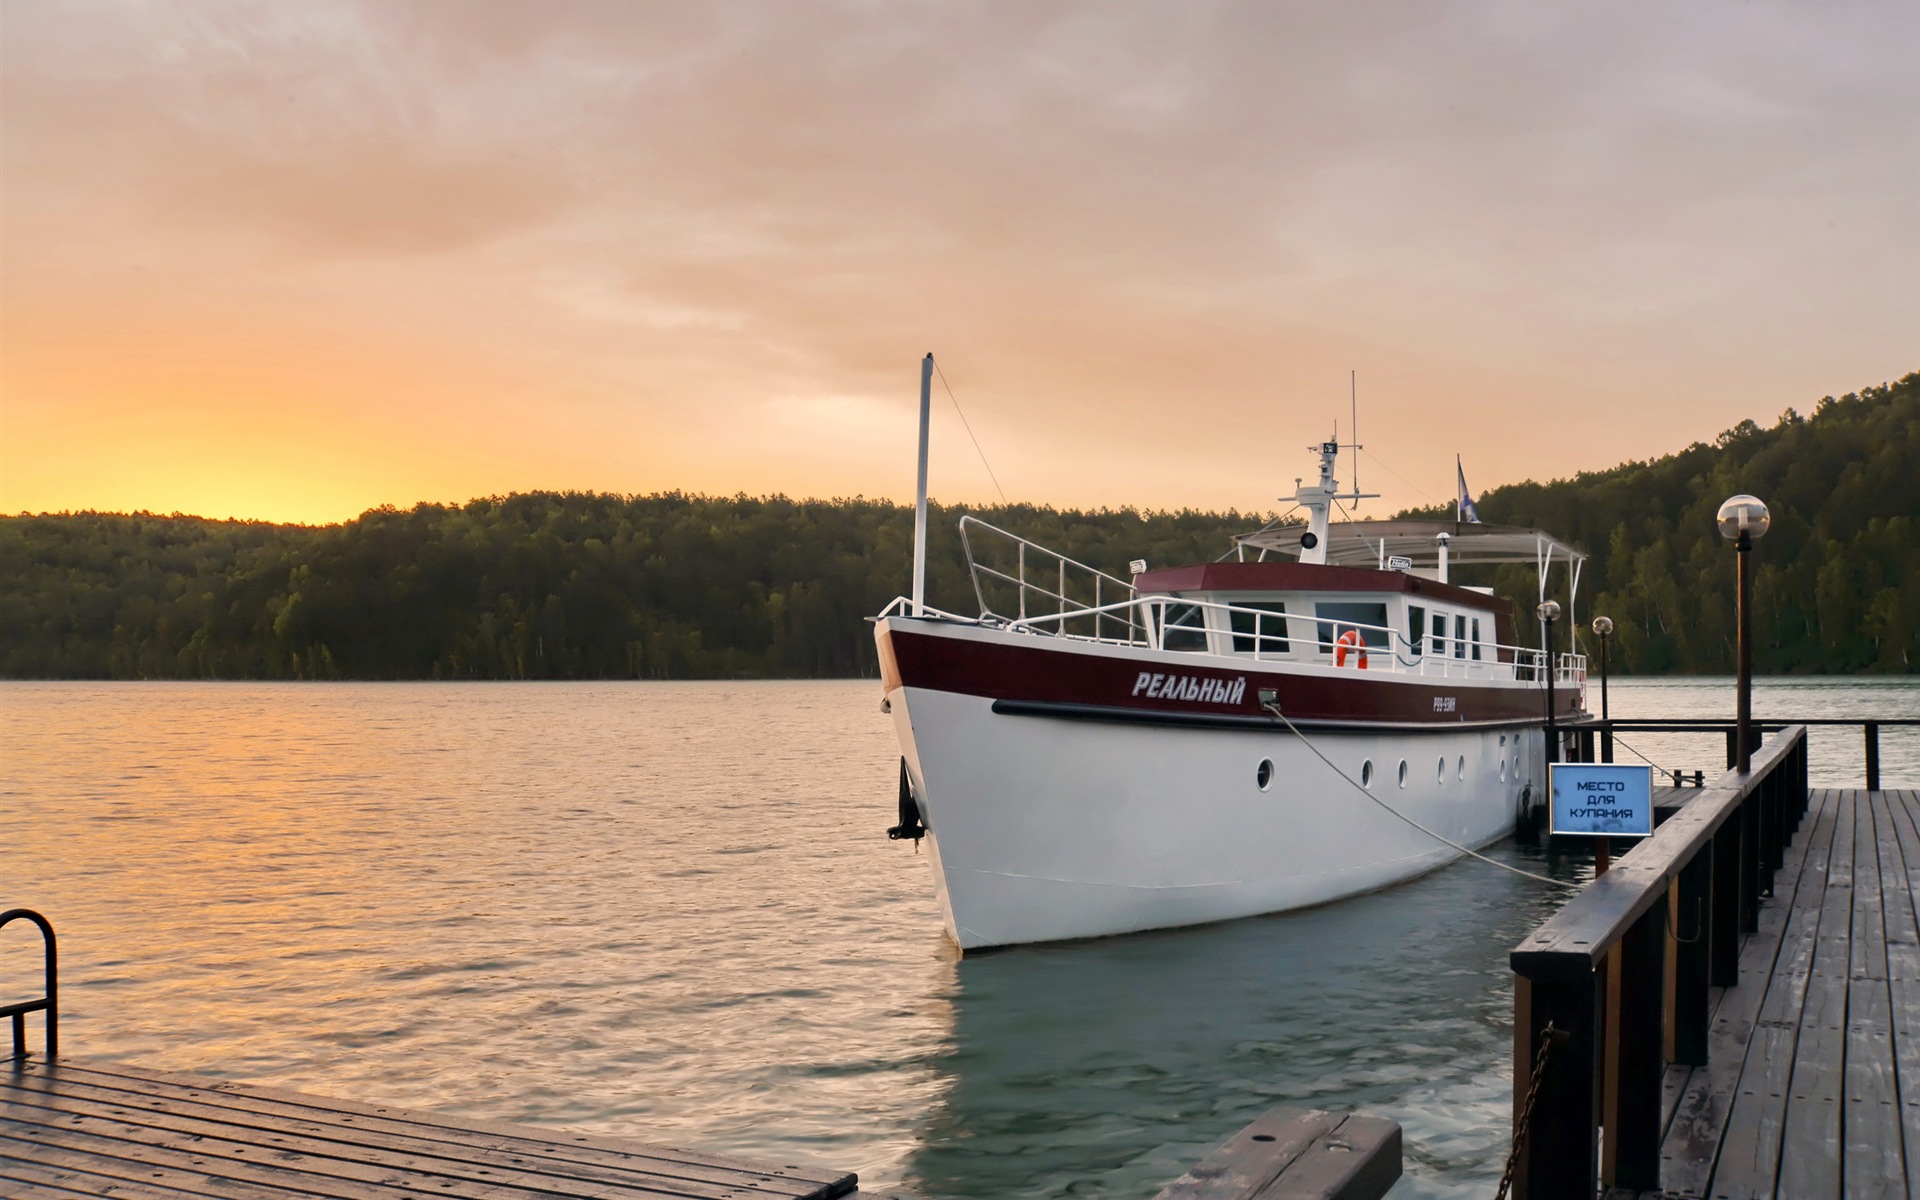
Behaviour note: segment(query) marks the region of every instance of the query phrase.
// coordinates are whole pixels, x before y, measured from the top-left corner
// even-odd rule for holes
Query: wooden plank
[[[464,1141],[449,1139],[460,1131],[435,1126],[441,1137],[423,1138],[409,1131],[418,1124],[364,1119],[359,1124],[321,1123],[196,1100],[99,1087],[72,1077],[55,1080],[35,1076],[2,1093],[7,1103],[0,1113],[24,1119],[30,1110],[50,1115],[34,1118],[42,1123],[62,1113],[111,1118],[164,1130],[180,1131],[195,1138],[256,1143],[298,1143],[314,1154],[352,1157],[364,1161],[406,1162],[408,1169],[426,1169],[428,1161],[483,1167],[496,1174],[542,1174],[556,1178],[615,1182],[642,1174],[650,1178],[707,1183],[718,1189],[789,1196],[817,1193],[826,1184],[782,1178],[768,1185],[759,1182],[767,1173],[649,1158],[610,1162],[602,1154],[587,1162],[571,1161],[565,1142],[551,1155],[528,1154],[525,1147],[478,1130],[469,1133]]]
[[[1855,833],[1859,807],[1855,791],[1839,792],[1839,812],[1821,915],[1821,929],[1834,931],[1818,943],[1795,1048],[1779,1172],[1779,1194],[1811,1198],[1840,1195],[1841,1129],[1845,1076],[1847,987],[1851,948],[1843,932],[1851,930],[1855,867]]]
[[[791,1187],[771,1191],[737,1175],[731,1183],[676,1178],[654,1171],[596,1171],[541,1172],[469,1161],[450,1155],[418,1155],[388,1148],[307,1137],[293,1131],[276,1133],[166,1114],[161,1120],[141,1121],[142,1112],[117,1106],[114,1113],[34,1106],[11,1098],[0,1114],[0,1128],[17,1136],[107,1156],[117,1152],[138,1160],[180,1165],[179,1153],[224,1175],[234,1163],[254,1165],[270,1154],[274,1169],[345,1181],[377,1183],[423,1194],[577,1195],[611,1197],[647,1192],[709,1200],[720,1200],[742,1194],[795,1198],[819,1192]]]
[[[1332,1132],[1342,1121],[1338,1115],[1324,1111],[1279,1107],[1267,1112],[1234,1135],[1199,1164],[1158,1193],[1154,1200],[1250,1200],[1302,1155],[1317,1140]]]
[[[119,1170],[168,1169],[234,1183],[275,1194],[300,1193],[351,1200],[367,1197],[486,1197],[501,1200],[544,1200],[551,1197],[579,1197],[585,1200],[620,1200],[627,1197],[673,1197],[677,1200],[720,1200],[734,1194],[723,1187],[636,1176],[622,1183],[538,1176],[531,1187],[526,1178],[493,1178],[484,1170],[468,1174],[392,1161],[358,1160],[306,1153],[304,1144],[294,1141],[254,1144],[208,1139],[102,1119],[64,1120],[51,1126],[11,1118],[0,1130],[0,1145],[31,1145],[36,1162],[101,1169],[120,1163]]]
[[[318,1186],[299,1174],[243,1165],[230,1169],[221,1164],[196,1162],[192,1156],[162,1155],[151,1157],[109,1153],[80,1148],[45,1137],[19,1136],[12,1126],[0,1130],[0,1157],[21,1157],[41,1167],[79,1176],[91,1176],[111,1184],[162,1181],[190,1194],[215,1200],[260,1200],[264,1197],[311,1197],[330,1200],[394,1200],[407,1194],[383,1189],[380,1185],[340,1183],[337,1187],[321,1181]]]
[[[143,1172],[144,1178],[127,1179],[80,1170],[53,1167],[12,1157],[0,1156],[0,1194],[20,1200],[30,1197],[60,1200],[70,1197],[82,1197],[88,1200],[193,1200],[206,1196],[206,1192],[170,1185],[171,1172]]]
[[[1893,835],[1883,797],[1860,793],[1856,838],[1856,862],[1847,1025],[1845,1080],[1843,1173],[1848,1195],[1866,1200],[1906,1199],[1905,1175],[1892,1042],[1891,994],[1887,979],[1887,960],[1883,904],[1881,848]]]
[[[823,1186],[839,1186],[852,1177],[790,1163],[769,1169],[727,1158],[620,1138],[420,1112],[392,1106],[381,1106],[227,1081],[213,1081],[143,1068],[63,1059],[52,1066],[40,1061],[7,1078],[18,1080],[24,1075],[52,1075],[125,1091],[150,1101],[181,1098],[263,1117],[276,1117],[422,1137],[464,1146],[475,1144],[475,1133],[491,1134],[497,1146],[560,1161],[603,1162],[630,1168],[637,1161],[654,1161],[676,1169],[698,1165],[746,1175],[767,1175]]]
[[[226,1112],[227,1118],[259,1127],[304,1127],[318,1136],[352,1140],[378,1135],[437,1142],[465,1151],[482,1150],[528,1159],[544,1170],[598,1164],[628,1171],[651,1169],[712,1179],[767,1176],[812,1188],[852,1188],[852,1177],[793,1164],[765,1167],[631,1140],[433,1114],[221,1081],[204,1081],[164,1071],[61,1060],[60,1065],[36,1064],[11,1076],[14,1087],[24,1087],[30,1079],[45,1079],[54,1091],[92,1087],[125,1096],[125,1102],[160,1112],[181,1104]]]
[[[1397,1122],[1281,1106],[1268,1112],[1236,1134],[1193,1169],[1161,1191],[1154,1200],[1380,1200],[1401,1174],[1401,1132]]]
[[[1920,1197],[1920,890],[1913,885],[1920,876],[1920,810],[1913,792],[1896,790],[1882,793],[1890,838],[1882,844],[1882,883],[1888,899],[1885,908],[1891,1039],[1898,1089],[1897,1110],[1904,1141],[1906,1186],[1910,1197]]]
[[[1819,798],[1803,831],[1789,850],[1776,898],[1761,911],[1760,931],[1742,947],[1741,986],[1723,991],[1714,1012],[1707,1066],[1694,1070],[1662,1146],[1663,1183],[1672,1196],[1704,1196],[1712,1184],[1715,1196],[1769,1195],[1777,1164],[1784,1110],[1784,1080],[1768,1077],[1789,1068],[1807,976],[1810,970],[1837,817],[1832,798]]]
[[[1399,1179],[1402,1171],[1402,1133],[1397,1122],[1349,1114],[1336,1129],[1316,1141],[1267,1187],[1257,1194],[1257,1200],[1381,1200]]]

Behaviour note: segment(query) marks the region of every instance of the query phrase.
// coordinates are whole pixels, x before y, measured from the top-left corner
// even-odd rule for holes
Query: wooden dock
[[[1662,797],[1684,804],[1515,949],[1515,1197],[1558,1198],[1603,1194],[1606,1200],[1818,1200],[1845,1196],[1920,1199],[1920,820],[1920,791],[1807,789],[1805,729],[1788,727],[1754,756],[1753,769]]]
[[[717,1200],[822,1200],[862,1196],[855,1175],[784,1166],[768,1168],[620,1139],[483,1122],[106,1064],[29,1059],[0,1067],[0,1194],[13,1198],[151,1200],[262,1198],[363,1200],[414,1197],[485,1197],[490,1200],[552,1200],[556,1197]]]
[[[1742,947],[1739,985],[1714,994],[1707,1064],[1669,1067],[1664,1083],[1661,1190],[1609,1192],[1610,1200],[1638,1197],[1899,1197],[1920,1198],[1920,887],[1920,791],[1819,790],[1810,793],[1807,816],[1759,913],[1758,928]]]
[[[0,1005],[12,1025],[13,1055],[0,1069],[0,1198],[7,1200],[240,1200],[369,1200],[428,1196],[499,1200],[684,1198],[688,1200],[884,1200],[860,1190],[856,1175],[788,1165],[772,1168],[624,1139],[471,1120],[59,1056],[58,942],[50,921],[29,909],[0,911],[0,928],[18,919],[38,926],[44,949],[43,995]],[[1379,1200],[1401,1175],[1401,1136],[1397,1123],[1354,1115],[1280,1108],[1263,1115],[1163,1193],[1167,1200]],[[26,1050],[26,1016],[43,1014],[46,1055],[35,1059]]]

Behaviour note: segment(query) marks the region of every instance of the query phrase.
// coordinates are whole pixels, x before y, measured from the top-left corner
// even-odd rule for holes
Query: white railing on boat
[[[1114,597],[1135,597],[1131,581],[1121,579],[969,515],[962,515],[958,525],[982,619],[1015,622],[1027,619],[1032,613],[1050,609],[1055,616],[1092,616],[1094,640],[1118,640],[1125,644],[1144,644],[1144,632],[1125,603],[1114,604]],[[973,532],[989,534],[986,544],[1004,543],[1013,555],[1012,573],[982,562],[975,552]],[[1011,611],[1002,612],[990,601],[989,592],[997,582],[1013,588]],[[1033,569],[1049,571],[1048,585],[1029,580],[1029,561],[1037,558],[1042,563]],[[1125,638],[1109,639],[1104,626],[1124,621]]]
[[[1063,638],[1071,641],[1200,654],[1232,661],[1332,663],[1338,657],[1332,639],[1351,629],[1359,634],[1367,651],[1365,668],[1358,668],[1358,652],[1346,654],[1352,668],[1439,679],[1544,682],[1544,665],[1550,656],[1538,649],[1494,642],[1458,643],[1462,655],[1428,653],[1394,628],[1341,620],[1321,620],[1314,614],[1283,614],[1221,602],[1158,596],[1143,596],[1107,605],[1008,619],[990,613],[975,617],[929,610],[938,619],[995,627],[1011,633]],[[1555,685],[1585,690],[1587,656],[1562,652],[1552,655]],[[1103,622],[1140,633],[1130,638],[1074,631],[1073,622]],[[1316,626],[1310,637],[1265,632],[1264,622],[1297,621]],[[879,616],[904,615],[912,610],[903,596],[887,606]],[[1249,633],[1235,630],[1232,617],[1251,618]],[[1192,617],[1209,611],[1222,615],[1223,620],[1193,622]],[[1296,643],[1313,647],[1305,655],[1294,649]],[[1320,625],[1329,626],[1329,639],[1320,637]]]
[[[1037,633],[1080,641],[1143,645],[1149,649],[1196,653],[1237,660],[1326,663],[1343,656],[1356,665],[1358,649],[1339,656],[1336,639],[1351,629],[1360,635],[1369,669],[1433,678],[1544,681],[1549,654],[1539,649],[1490,641],[1473,642],[1445,639],[1450,653],[1428,653],[1429,641],[1414,642],[1396,628],[1308,614],[1278,613],[1268,609],[1193,598],[1141,596],[1104,607],[1104,613],[1087,610],[1040,614],[1002,623],[1009,632]],[[1117,622],[1124,611],[1130,626],[1142,627],[1146,636],[1135,643],[1073,630],[1072,623],[1108,614]],[[1585,688],[1586,656],[1563,652],[1552,656],[1555,685]],[[1306,637],[1291,632],[1291,622],[1312,626]],[[1312,647],[1303,654],[1297,647]]]
[[[1544,683],[1550,662],[1555,685],[1585,689],[1586,656],[1463,638],[1412,638],[1397,628],[1214,600],[1137,593],[1130,582],[968,515],[958,523],[980,612],[969,617],[927,608],[925,614],[939,619],[1000,628],[1015,633],[1066,638],[1073,641],[1202,654],[1231,661],[1335,663],[1343,656],[1356,667],[1361,658],[1355,651],[1339,656],[1335,639],[1351,629],[1362,639],[1367,669],[1430,678]],[[974,533],[1010,559],[1005,570],[976,556]],[[882,610],[880,617],[911,614],[911,603],[902,596]],[[1306,637],[1295,635],[1296,622],[1308,627]]]

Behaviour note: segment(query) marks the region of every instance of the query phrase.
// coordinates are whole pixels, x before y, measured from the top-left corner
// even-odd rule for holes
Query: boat
[[[1136,560],[1124,579],[966,515],[959,526],[979,611],[968,616],[928,607],[924,597],[925,389],[914,595],[893,600],[874,620],[884,699],[902,750],[898,837],[926,840],[946,932],[964,950],[1186,926],[1313,906],[1376,890],[1438,868],[1511,834],[1543,798],[1550,730],[1585,720],[1585,656],[1550,649],[1549,571],[1558,563],[1568,572],[1571,604],[1583,555],[1544,531],[1460,520],[1331,520],[1345,499],[1335,475],[1342,442],[1320,443],[1318,479],[1295,487],[1304,521],[1277,521],[1237,538],[1220,561],[1157,568]],[[1541,574],[1540,644],[1519,646],[1509,604],[1486,589],[1451,582],[1459,565],[1530,561]]]

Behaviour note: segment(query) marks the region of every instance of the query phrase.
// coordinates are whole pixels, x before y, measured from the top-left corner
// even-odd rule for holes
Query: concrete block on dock
[[[1263,1115],[1231,1138],[1196,1167],[1161,1191],[1154,1200],[1379,1200],[1401,1176],[1402,1139],[1400,1125],[1389,1120],[1280,1106]]]

